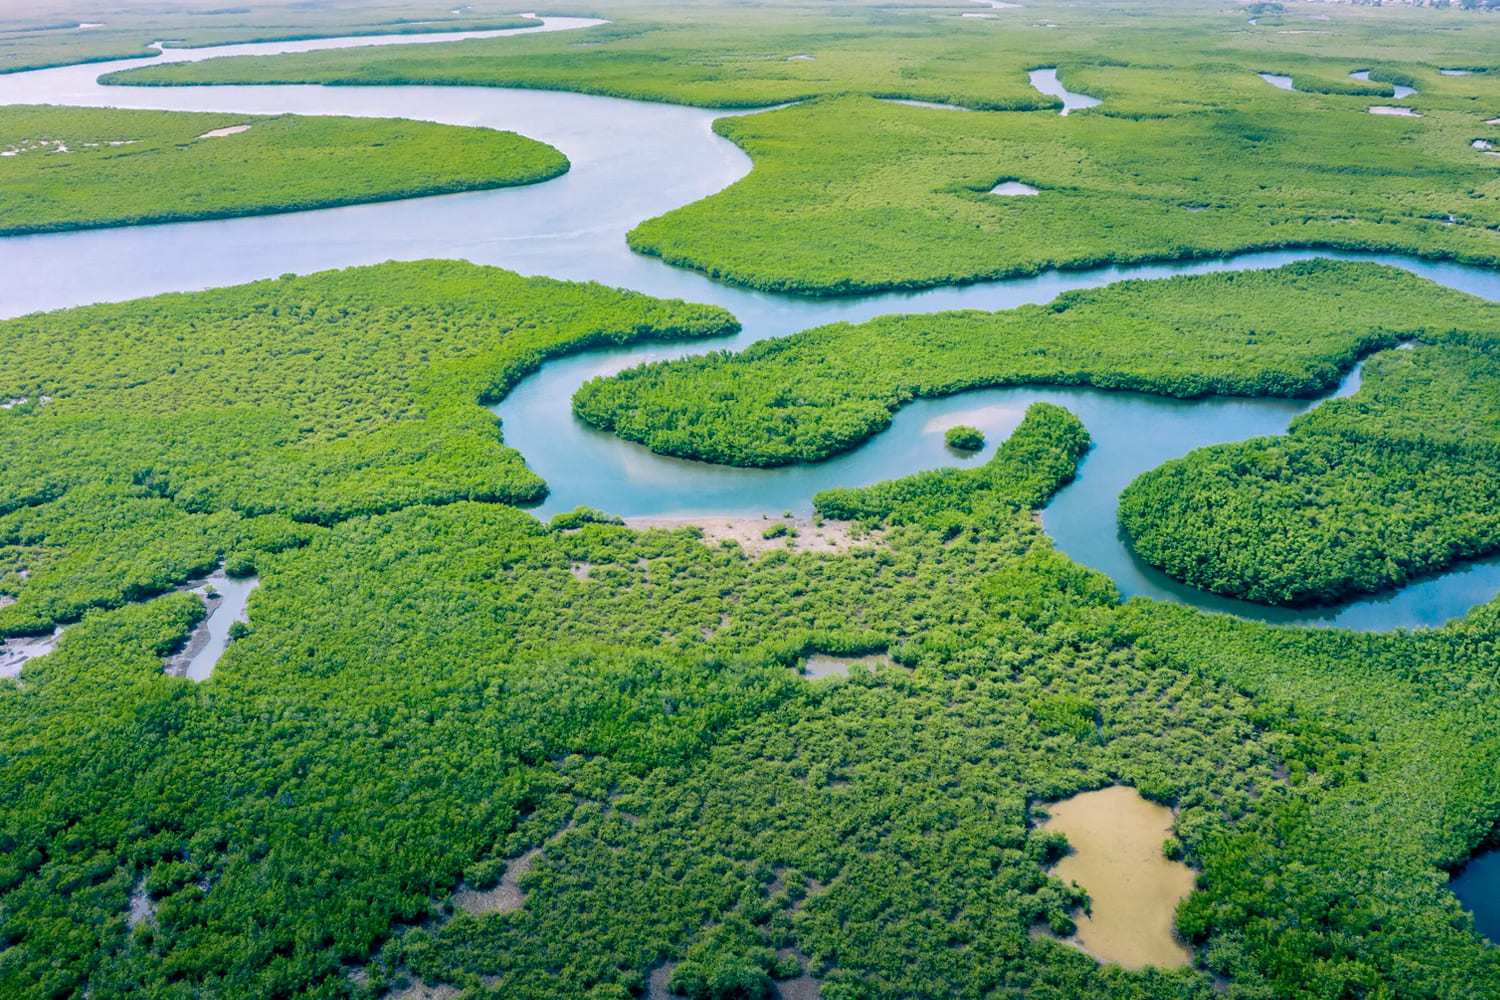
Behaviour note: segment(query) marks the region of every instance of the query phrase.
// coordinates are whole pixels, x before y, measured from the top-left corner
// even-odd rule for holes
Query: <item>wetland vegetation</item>
[[[671,18],[644,8],[584,34],[425,47],[420,51],[343,51],[147,67],[112,78],[121,84],[230,83],[457,84],[554,88],[727,107],[803,102],[771,113],[721,119],[715,127],[753,157],[751,175],[714,196],[642,223],[630,234],[633,249],[726,281],[766,290],[823,295],[968,282],[1106,262],[1220,255],[1248,249],[1314,246],[1401,252],[1495,264],[1500,182],[1494,159],[1468,145],[1497,109],[1488,74],[1444,76],[1437,67],[1455,62],[1487,65],[1500,31],[1489,17],[1433,12],[1428,23],[1383,10],[1340,8],[1338,41],[1255,26],[1212,6],[1133,4],[1087,11],[1045,1],[980,22],[942,5],[896,12],[856,7],[836,14],[789,5],[737,10],[711,6]],[[1099,106],[1060,116],[1061,102],[1030,87],[1027,70],[1056,66],[1062,86],[1101,98]],[[1371,118],[1372,98],[1393,97],[1396,81],[1421,84],[1409,103],[1422,117]],[[1044,188],[1045,198],[1000,198],[988,194],[1000,180]],[[959,115],[873,98],[922,100],[984,111]],[[1018,30],[1014,19],[1044,13],[1062,30]],[[1302,83],[1290,92],[1268,87],[1256,74],[1282,74]]]
[[[547,491],[487,409],[550,359],[589,348],[735,334],[728,310],[449,260],[367,266],[0,321],[0,637],[61,636],[0,684],[0,995],[51,1000],[396,1000],[423,986],[470,1000],[627,1000],[659,987],[696,1000],[744,1000],[795,982],[827,1000],[1500,1000],[1500,958],[1447,887],[1448,874],[1495,840],[1500,814],[1500,598],[1441,628],[1379,634],[1270,626],[1136,598],[1055,550],[1037,515],[1088,459],[1089,429],[1063,406],[1039,402],[969,465],[818,492],[814,515],[635,523],[585,506],[543,521],[520,509]],[[907,287],[1106,260],[1214,254],[1245,246],[1338,244],[1496,262],[1496,162],[1471,144],[1497,114],[1491,14],[1294,4],[1127,3],[1094,9],[1041,1],[958,8],[637,7],[584,35],[153,68],[137,82],[513,83],[736,106],[806,97],[805,105],[718,123],[757,163],[739,185],[639,227],[635,247],[745,284],[804,293]],[[574,397],[584,420],[666,453],[753,466],[819,460],[879,432],[908,401],[1003,384],[1083,385],[1172,396],[1318,396],[1365,359],[1360,389],[1299,417],[1284,435],[1199,450],[1144,475],[1122,497],[1121,520],[1143,556],[1202,588],[1292,603],[1387,587],[1500,545],[1495,306],[1387,266],[1319,261],[1270,270],[1123,283],[1013,310],[880,317],[598,378]],[[1105,881],[1068,872],[1099,849],[1065,812],[1116,795],[1140,814],[1136,861],[1156,866],[1153,955],[1089,945],[1112,900]],[[219,568],[260,581],[211,676],[199,683],[162,668],[204,623],[204,601],[181,587]],[[232,149],[295,119],[161,114],[163,145]],[[1056,65],[1066,89],[1103,100],[1064,118],[1025,73]],[[1413,84],[1419,119],[1377,118],[1363,109]],[[115,205],[151,195],[145,168],[119,177]],[[1000,181],[1034,182],[1042,197],[995,197]],[[1014,110],[961,114],[876,97]],[[320,121],[308,128],[390,128],[392,123]],[[1056,940],[1075,934],[1109,962]]]
[[[103,0],[11,0],[0,13],[0,73],[17,72],[52,66],[156,55],[155,43],[187,47],[339,36],[408,34],[525,27],[539,23],[486,3],[458,5],[440,0],[326,0],[317,4],[284,0],[214,7],[175,3],[121,5]]]
[[[286,212],[533,183],[558,176],[568,170],[568,159],[554,148],[513,133],[392,119],[205,114],[109,109],[10,106],[0,118],[0,236],[88,228]]]
[[[888,426],[895,411],[907,402],[985,387],[1027,384],[1083,385],[1188,398],[1211,395],[1310,397],[1331,389],[1362,355],[1412,338],[1493,341],[1500,336],[1500,307],[1389,267],[1349,262],[1311,261],[1276,269],[1116,283],[1096,290],[1066,293],[1051,303],[992,313],[974,311],[884,316],[863,324],[836,323],[754,345],[741,353],[716,352],[639,367],[585,383],[574,396],[574,413],[585,422],[666,454],[736,465],[764,466],[822,459],[854,446]]]

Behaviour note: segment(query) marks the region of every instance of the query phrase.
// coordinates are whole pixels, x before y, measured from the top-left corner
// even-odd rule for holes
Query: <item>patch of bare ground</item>
[[[133,929],[142,924],[149,926],[155,925],[156,919],[156,905],[144,888],[144,877],[138,879],[132,891],[129,902],[127,916],[127,925]]]
[[[450,1000],[460,994],[459,988],[449,984],[428,984],[419,978],[411,980],[405,988],[394,989],[384,995],[384,1000]]]
[[[587,581],[593,564],[586,562],[578,562],[570,565],[569,571],[574,578],[580,581]]]
[[[747,518],[704,516],[684,518],[638,517],[625,519],[626,525],[634,530],[675,530],[691,526],[700,527],[704,544],[716,546],[726,541],[737,542],[748,554],[757,555],[776,549],[784,549],[794,553],[809,552],[844,553],[856,547],[882,544],[883,537],[880,531],[865,531],[853,522],[796,518]],[[777,537],[765,538],[766,531],[776,524],[786,524],[788,532]]]
[[[519,909],[524,903],[524,893],[519,884],[521,877],[528,873],[542,854],[542,848],[533,848],[507,864],[504,874],[497,885],[487,890],[480,890],[461,885],[453,897],[453,906],[474,916],[509,912]]]
[[[16,677],[28,661],[53,652],[63,632],[63,627],[58,627],[51,634],[44,636],[19,637],[0,641],[0,677]]]
[[[676,963],[667,962],[657,966],[648,974],[646,987],[645,1000],[671,1000],[677,995],[670,992],[667,986]]]

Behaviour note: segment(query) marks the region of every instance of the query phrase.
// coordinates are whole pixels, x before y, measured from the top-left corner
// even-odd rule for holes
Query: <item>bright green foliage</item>
[[[1023,504],[998,504],[968,516],[956,537],[912,524],[845,555],[775,553],[759,559],[703,545],[691,531],[637,533],[604,523],[557,533],[506,507],[463,503],[363,517],[313,531],[306,548],[264,558],[249,628],[203,688],[158,674],[156,656],[185,631],[194,602],[179,596],[90,616],[0,698],[0,746],[27,748],[0,767],[4,787],[28,790],[1,799],[6,995],[176,996],[182,990],[244,996],[372,996],[401,977],[471,985],[474,997],[621,997],[662,961],[679,962],[680,984],[729,988],[785,973],[777,951],[800,951],[826,997],[988,998],[999,984],[1030,999],[1212,998],[1212,981],[1196,971],[1128,973],[1027,933],[1040,922],[1066,931],[1082,896],[1043,873],[1060,844],[1029,829],[1029,804],[1120,781],[1179,806],[1176,833],[1208,885],[1183,918],[1238,997],[1286,996],[1315,978],[1322,998],[1375,987],[1400,1000],[1494,995],[1498,959],[1473,936],[1433,874],[1477,842],[1495,802],[1493,692],[1467,679],[1499,627],[1492,617],[1423,639],[1292,633],[1210,620],[1184,609],[1117,605],[1109,583],[1051,551]],[[875,624],[904,666],[808,686],[788,668],[823,636]],[[540,845],[520,911],[447,918],[440,905],[465,873]],[[1365,683],[1325,681],[1355,663],[1404,665],[1389,698],[1369,699]],[[136,880],[158,895],[155,924],[128,931],[122,917]],[[1414,794],[1406,774],[1445,752],[1437,785]],[[1269,707],[1311,686],[1308,714]],[[1020,481],[1029,453],[996,477]],[[1060,418],[1034,411],[1020,431]],[[349,966],[365,966],[367,985],[350,983]]]
[[[527,27],[538,22],[496,11],[478,15],[469,4],[457,15],[450,4],[428,0],[326,0],[315,5],[297,0],[267,0],[250,6],[219,7],[121,4],[100,0],[10,0],[0,12],[0,73],[87,62],[156,55],[151,43],[165,40],[166,47],[190,47],[352,35],[383,35]]]
[[[819,513],[826,517],[902,524],[921,521],[951,537],[957,534],[971,514],[992,513],[996,506],[1041,507],[1059,485],[1070,481],[1077,463],[1090,447],[1088,435],[1077,418],[1061,407],[1038,402],[1028,409],[1025,421],[999,446],[991,460],[979,469],[939,469],[862,488],[839,488],[822,491],[813,498]]]
[[[355,49],[268,57],[229,57],[192,65],[154,66],[111,76],[107,82],[136,85],[238,82],[309,82],[360,85],[404,84],[467,85],[564,89],[621,97],[718,107],[761,107],[831,93],[864,93],[874,96],[911,97],[997,109],[1057,108],[1060,102],[1031,88],[1020,60],[998,69],[995,61],[972,57],[992,44],[993,36],[952,8],[894,10],[854,4],[834,8],[806,4],[663,6],[605,4],[598,12],[616,23],[574,32],[381,51]]]
[[[1273,270],[1123,282],[1095,290],[1068,293],[1049,304],[992,313],[966,312],[884,317],[859,325],[835,324],[754,345],[738,355],[718,352],[640,367],[585,383],[574,396],[574,413],[590,424],[664,453],[738,465],[775,465],[819,459],[854,446],[888,426],[893,412],[911,399],[946,395],[973,388],[1023,384],[1088,385],[1189,397],[1207,394],[1305,396],[1332,388],[1360,355],[1411,336],[1442,336],[1455,329],[1500,336],[1500,308],[1395,269],[1367,264],[1309,261]]]
[[[978,451],[984,447],[985,440],[982,432],[976,428],[965,425],[959,425],[949,428],[945,433],[945,442],[949,447],[967,451]]]
[[[1211,835],[1198,849],[1205,869],[1202,887],[1179,912],[1179,928],[1192,940],[1214,939],[1207,951],[1210,967],[1231,976],[1253,965],[1269,980],[1268,997],[1394,996],[1500,996],[1500,974],[1493,949],[1481,956],[1469,950],[1470,926],[1433,865],[1452,866],[1491,833],[1500,789],[1495,763],[1500,750],[1492,645],[1500,635],[1500,618],[1493,603],[1445,629],[1377,636],[1322,629],[1275,629],[1137,600],[1119,617],[1119,639],[1133,643],[1146,660],[1211,675],[1285,707],[1257,715],[1259,723],[1291,733],[1296,749],[1287,759],[1287,786],[1277,785],[1236,833]],[[1424,944],[1413,949],[1403,935],[1419,924]],[[1454,948],[1443,961],[1427,948]]]
[[[0,149],[16,152],[0,158],[0,235],[284,212],[532,183],[558,176],[568,169],[568,159],[550,146],[512,133],[393,119],[280,116],[274,117],[105,109],[12,106],[0,118]],[[212,131],[249,125],[239,134],[203,137]]]
[[[1191,109],[1162,116],[1096,109],[1064,117],[1049,113],[950,113],[859,98],[824,99],[769,113],[717,120],[715,129],[745,149],[757,163],[750,175],[719,194],[641,224],[629,234],[633,249],[723,280],[774,291],[827,295],[993,279],[1110,262],[1187,258],[1255,249],[1321,246],[1360,250],[1405,251],[1489,263],[1500,260],[1492,230],[1500,223],[1500,185],[1494,160],[1469,148],[1469,139],[1490,107],[1427,111],[1422,119],[1369,116],[1350,99],[1285,93],[1243,72],[1268,95],[1248,95],[1243,109]],[[1006,197],[988,193],[1002,179],[1018,179],[1040,189],[1035,197]],[[1444,225],[1449,213],[1463,224]]]
[[[725,107],[747,107],[802,100],[799,106],[715,123],[756,161],[750,176],[712,197],[643,223],[629,235],[633,249],[722,279],[762,289],[824,295],[980,280],[1116,261],[1188,258],[1252,249],[1319,246],[1408,252],[1487,263],[1500,261],[1494,234],[1500,223],[1500,163],[1469,145],[1475,137],[1495,138],[1493,74],[1442,77],[1438,66],[1492,66],[1500,38],[1495,19],[1471,14],[1339,8],[1337,29],[1249,27],[1242,9],[1192,0],[1084,6],[1035,0],[984,18],[966,4],[911,8],[782,4],[619,9],[614,24],[579,33],[384,51],[353,50],[148,67],[111,78],[117,83],[409,83],[539,87]],[[1064,117],[1025,81],[1027,69],[1056,66],[1066,87],[1101,98],[1103,105]],[[1418,84],[1417,118],[1377,117],[1364,112],[1398,78]],[[1003,197],[988,192],[1006,178],[1040,187],[1038,197]],[[903,106],[875,98],[917,99],[987,110],[969,113]],[[1292,75],[1305,89],[1282,92],[1259,79],[1259,71]],[[1348,79],[1365,68],[1375,83]]]
[[[1202,589],[1273,603],[1329,602],[1399,586],[1462,560],[1500,549],[1500,339],[1475,335],[1438,338],[1438,345],[1378,354],[1366,363],[1362,388],[1352,398],[1332,401],[1293,422],[1287,435],[1201,449],[1141,476],[1121,496],[1120,519],[1137,552],[1150,563]]]
[[[465,499],[513,502],[541,498],[546,488],[502,442],[494,417],[483,409],[549,356],[591,345],[664,337],[722,335],[736,328],[728,313],[591,285],[522,278],[510,272],[450,261],[391,264],[25,317],[0,324],[0,398],[25,401],[0,414],[0,591],[21,598],[0,611],[0,634],[44,630],[93,606],[111,606],[162,591],[228,556],[242,572],[254,567],[255,554],[302,545],[307,535],[292,522],[330,523],[353,515]]]

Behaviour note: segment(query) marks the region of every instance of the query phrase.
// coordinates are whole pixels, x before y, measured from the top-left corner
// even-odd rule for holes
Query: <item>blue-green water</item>
[[[549,363],[496,407],[506,438],[548,482],[553,492],[538,514],[585,504],[627,515],[696,515],[807,512],[814,492],[832,485],[860,485],[932,467],[984,461],[945,449],[940,432],[954,422],[976,424],[995,442],[1009,432],[1032,400],[1058,401],[1080,416],[1096,442],[1076,478],[1043,513],[1043,524],[1063,552],[1111,576],[1125,592],[1268,620],[1376,629],[1439,624],[1500,592],[1500,562],[1480,561],[1376,599],[1315,613],[1270,609],[1205,595],[1140,564],[1118,537],[1115,514],[1117,493],[1137,474],[1199,446],[1281,431],[1308,402],[1229,399],[1187,401],[1087,390],[993,389],[909,405],[886,431],[860,448],[823,463],[772,470],[735,469],[665,458],[580,425],[571,417],[569,397],[586,378],[646,361],[750,343],[833,321],[862,321],[884,313],[1008,308],[1122,280],[1273,266],[1315,255],[1386,262],[1485,298],[1500,299],[1500,274],[1485,269],[1388,255],[1293,252],[1253,253],[1226,259],[1061,271],[1007,281],[842,299],[802,299],[733,288],[628,252],[623,234],[639,222],[720,190],[749,172],[749,159],[710,128],[721,112],[562,93],[455,87],[281,87],[105,88],[94,82],[100,74],[150,59],[0,76],[0,103],[60,103],[206,111],[394,116],[513,130],[561,148],[573,165],[567,176],[536,186],[276,216],[0,239],[0,316],[389,260],[448,256],[571,280],[587,280],[724,306],[742,320],[743,334],[719,341],[595,351]],[[334,46],[337,40],[235,47],[235,51],[269,52]],[[587,20],[548,19],[549,29],[588,31]],[[228,53],[219,50],[170,51],[173,61]]]

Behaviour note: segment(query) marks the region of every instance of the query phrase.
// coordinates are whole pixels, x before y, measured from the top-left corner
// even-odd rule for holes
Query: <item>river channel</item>
[[[42,103],[238,113],[398,117],[511,130],[553,145],[571,159],[570,173],[541,185],[281,215],[0,239],[0,316],[389,260],[446,257],[571,280],[587,280],[727,307],[744,329],[733,338],[594,351],[550,362],[496,407],[505,435],[553,490],[538,515],[585,504],[629,516],[695,516],[810,513],[812,493],[832,485],[860,485],[928,468],[984,461],[990,450],[969,458],[945,449],[941,431],[952,423],[974,423],[994,442],[1014,428],[1030,401],[1053,400],[1079,415],[1096,441],[1077,478],[1043,512],[1043,524],[1064,553],[1114,578],[1123,594],[1155,597],[1272,622],[1334,625],[1367,630],[1437,625],[1500,593],[1500,560],[1480,561],[1378,598],[1313,612],[1276,609],[1214,597],[1175,582],[1136,560],[1116,531],[1116,497],[1133,476],[1199,446],[1280,432],[1310,401],[1215,398],[1191,401],[1080,389],[993,389],[908,405],[889,429],[858,449],[823,463],[772,470],[735,469],[663,457],[575,422],[568,406],[573,390],[589,377],[648,361],[747,344],[829,322],[960,308],[992,310],[1048,301],[1067,290],[1101,286],[1117,280],[1269,267],[1316,256],[1385,262],[1485,298],[1500,300],[1500,272],[1389,255],[1307,252],[1250,253],[1224,259],[1048,272],[1035,277],[923,291],[836,299],[803,299],[730,287],[628,251],[624,233],[641,221],[717,192],[749,172],[750,159],[710,128],[719,111],[565,93],[476,87],[102,87],[97,76],[162,59],[136,59],[0,76],[0,104]],[[169,61],[373,44],[368,37],[166,51]],[[548,17],[540,30],[583,30],[599,21]],[[446,37],[392,35],[391,42],[417,45]]]

